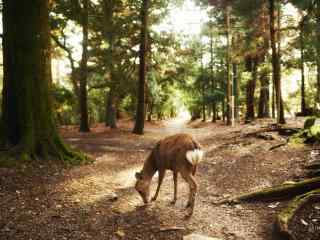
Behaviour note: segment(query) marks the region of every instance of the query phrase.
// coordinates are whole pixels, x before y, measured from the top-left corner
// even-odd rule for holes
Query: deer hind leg
[[[170,203],[174,205],[176,203],[177,199],[177,195],[178,179],[178,173],[177,171],[173,171],[174,188],[174,197],[172,202]]]
[[[159,171],[158,185],[157,188],[156,192],[153,198],[152,197],[152,201],[156,201],[157,198],[160,190],[161,185],[163,181],[165,174],[165,170],[161,170],[163,171]]]
[[[195,176],[197,169],[197,165],[195,165],[194,167],[193,165],[192,175]]]
[[[190,189],[188,202],[187,204],[187,208],[190,208],[190,213],[187,215],[190,216],[194,213],[193,212],[195,203],[195,199],[198,187],[194,177],[190,171],[182,171],[181,174],[182,176],[189,185]]]

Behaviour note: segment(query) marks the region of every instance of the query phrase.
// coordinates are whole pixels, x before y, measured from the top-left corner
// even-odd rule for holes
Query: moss
[[[304,125],[304,129],[309,129],[313,126],[314,126],[315,123],[317,118],[314,116],[310,117],[309,117],[305,120]]]
[[[314,117],[310,118],[308,118],[305,122],[305,124],[304,129],[300,130],[297,134],[295,134],[289,139],[289,143],[294,145],[298,145],[306,143],[311,143],[320,142],[320,125],[315,125],[315,122],[316,118]]]
[[[320,125],[315,125],[310,128],[309,137],[315,138],[315,140],[320,141]]]
[[[286,235],[291,236],[291,232],[289,228],[289,225],[291,221],[299,209],[300,209],[306,204],[313,200],[315,198],[319,199],[320,197],[320,191],[319,189],[307,193],[297,197],[289,203],[289,205],[285,209],[281,211],[277,218],[277,225],[281,233],[285,233]]]

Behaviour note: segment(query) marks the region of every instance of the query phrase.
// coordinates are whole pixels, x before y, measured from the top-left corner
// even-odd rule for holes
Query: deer
[[[145,205],[149,204],[150,189],[151,181],[156,172],[158,172],[158,185],[155,194],[150,201],[156,201],[159,194],[160,188],[164,178],[166,170],[173,170],[174,194],[171,204],[175,204],[177,200],[178,176],[179,173],[189,186],[189,196],[186,208],[190,210],[186,217],[191,217],[194,211],[195,199],[198,187],[195,178],[195,176],[198,164],[203,160],[204,152],[200,144],[189,134],[178,134],[164,138],[159,141],[145,160],[142,170],[135,173],[136,180],[135,189],[140,195]]]

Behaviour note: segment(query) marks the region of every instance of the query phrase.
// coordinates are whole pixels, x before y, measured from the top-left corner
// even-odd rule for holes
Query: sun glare
[[[155,30],[160,32],[163,31],[169,31],[186,35],[199,35],[201,31],[201,24],[208,20],[208,16],[206,10],[202,9],[196,5],[194,1],[190,0],[186,0],[181,7],[177,7],[172,5],[170,9],[170,13],[168,17],[164,22],[159,25],[154,27]]]

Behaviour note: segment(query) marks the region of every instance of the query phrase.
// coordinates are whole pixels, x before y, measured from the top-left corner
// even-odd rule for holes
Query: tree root
[[[289,199],[298,195],[320,188],[320,177],[315,177],[317,178],[312,178],[307,180],[295,183],[289,183],[265,189],[251,193],[245,194],[234,198],[221,201],[217,204],[236,204],[242,202],[266,201],[282,200]]]
[[[278,231],[282,234],[290,239],[296,240],[291,231],[289,225],[292,220],[299,209],[300,209],[309,203],[316,200],[319,201],[320,199],[320,190],[318,189],[319,190],[312,191],[305,194],[297,197],[291,202],[290,203],[287,208],[284,209],[278,216],[276,222],[276,226]]]
[[[287,141],[284,143],[278,144],[269,148],[269,151],[272,151],[276,149],[287,145],[288,143],[288,141]]]
[[[63,143],[59,137],[53,139],[53,141],[48,142],[41,144],[41,150],[37,152],[33,149],[23,144],[14,146],[7,148],[3,151],[0,151],[0,167],[17,167],[22,164],[26,164],[30,163],[34,160],[44,161],[51,159],[58,160],[64,164],[70,166],[83,164],[93,162],[93,159],[83,153],[77,151],[72,149],[67,145]]]

